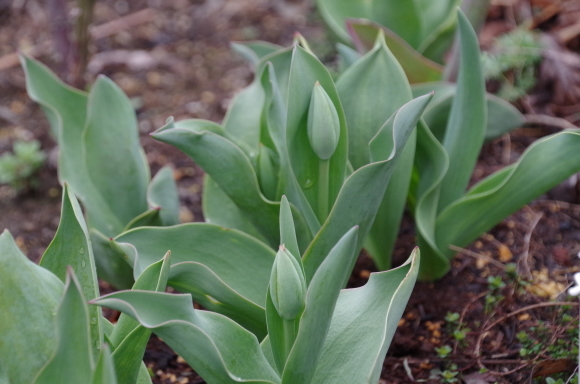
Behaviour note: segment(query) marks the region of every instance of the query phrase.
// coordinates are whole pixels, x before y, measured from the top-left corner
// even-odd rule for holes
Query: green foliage
[[[48,68],[31,58],[23,55],[21,60],[26,76],[27,90],[31,98],[41,105],[51,125],[52,132],[59,145],[58,173],[61,184],[68,183],[72,191],[78,196],[86,211],[88,227],[91,233],[99,276],[119,287],[130,287],[133,283],[130,268],[124,260],[113,253],[103,251],[102,239],[116,236],[126,228],[141,225],[172,225],[178,223],[178,203],[177,190],[170,170],[162,170],[151,180],[145,157],[139,142],[137,122],[131,102],[114,82],[102,76],[98,78],[89,93],[71,88],[58,79]]]
[[[451,347],[447,345],[442,345],[444,346],[435,348],[435,350],[440,358],[446,358],[452,352],[452,348]]]
[[[513,101],[518,99],[525,95],[535,84],[535,70],[542,57],[542,45],[539,40],[533,32],[525,28],[519,27],[510,32],[503,35],[496,39],[491,50],[482,54],[482,62],[484,73],[486,79],[499,81],[501,87],[497,95],[509,101]]]
[[[419,253],[417,249],[403,266],[387,272],[373,273],[368,283],[363,288],[340,290],[351,273],[357,253],[359,227],[352,227],[333,245],[308,281],[298,253],[296,230],[289,201],[283,197],[280,204],[279,234],[282,244],[276,258],[271,257],[268,269],[245,271],[216,268],[222,261],[212,262],[222,252],[208,247],[205,252],[197,252],[182,244],[185,253],[175,246],[173,263],[168,275],[168,283],[193,294],[171,294],[138,290],[116,292],[91,302],[119,310],[137,320],[142,326],[155,332],[194,368],[208,384],[241,383],[307,383],[328,384],[344,380],[350,383],[365,383],[378,381],[386,352],[409,297],[418,272]],[[234,312],[239,320],[249,315],[245,308],[228,298],[224,288],[204,283],[202,270],[217,272],[213,275],[233,292],[257,288],[264,292],[256,302],[263,309],[260,321],[266,324],[267,332],[256,334],[232,320]],[[171,228],[145,228],[132,230],[116,239],[119,245],[132,254],[137,266],[146,257],[143,252],[152,250],[144,242],[158,243],[158,239],[151,240],[151,232],[166,232],[162,239],[175,240],[169,232],[188,226],[181,225]],[[229,316],[193,309],[192,295],[205,297],[213,302],[211,309]],[[241,232],[223,230],[214,240],[220,244],[228,244],[232,235],[238,238],[232,244],[233,248],[241,247]],[[245,251],[236,255],[226,254],[227,259],[239,259],[241,264],[249,262],[256,254]],[[199,230],[215,228],[209,224],[200,224]],[[202,267],[199,271],[189,268],[183,269],[186,265]],[[316,237],[310,246],[324,240]],[[209,253],[204,261],[199,258],[202,253]],[[353,350],[359,351],[356,355],[349,354]],[[254,246],[260,242],[253,238]],[[183,261],[184,256],[192,262]]]
[[[40,266],[35,265],[22,254],[7,231],[0,235],[0,346],[0,370],[8,383],[41,384],[71,382],[101,384],[145,384],[152,383],[141,360],[149,335],[148,331],[134,323],[127,323],[122,315],[116,326],[110,324],[96,307],[88,307],[86,300],[95,298],[99,295],[93,256],[91,252],[89,234],[76,199],[66,183],[63,192],[62,214],[57,234],[44,254]],[[157,262],[142,275],[147,276],[149,282],[159,282],[158,289],[164,290],[167,279],[168,262]],[[146,333],[147,338],[140,337],[144,334],[135,331],[143,329]],[[148,286],[138,286],[144,290]]]
[[[395,0],[388,0],[354,1],[348,2],[337,0],[317,0],[316,4],[324,20],[330,29],[345,43],[353,41],[355,45],[361,41],[356,34],[356,29],[351,26],[358,24],[363,25],[373,23],[384,30],[391,36],[389,45],[394,51],[405,52],[406,55],[395,55],[399,61],[403,62],[405,58],[431,64],[431,60],[441,63],[444,54],[451,45],[456,22],[456,14],[452,11],[459,5],[459,0],[445,0],[436,2],[423,0],[415,0],[402,3]],[[360,22],[351,18],[368,20]]]
[[[13,153],[5,153],[0,156],[0,184],[8,184],[17,190],[20,190],[34,184],[34,180],[32,178],[36,172],[43,164],[46,158],[45,154],[40,148],[40,142],[33,140],[28,142],[22,141],[15,141],[13,145]]]

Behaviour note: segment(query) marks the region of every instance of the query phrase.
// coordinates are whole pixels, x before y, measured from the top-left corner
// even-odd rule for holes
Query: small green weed
[[[499,96],[509,101],[514,101],[524,96],[535,84],[535,67],[540,62],[542,46],[534,33],[525,28],[521,27],[503,35],[497,39],[491,51],[482,53],[482,62],[485,78],[488,80],[497,80],[500,84]]]
[[[40,143],[35,140],[27,142],[23,141],[16,141],[13,146],[13,153],[5,153],[0,156],[0,184],[8,184],[17,190],[20,190],[34,185],[35,181],[31,178],[34,174],[42,165],[46,157],[45,153],[40,148]]]

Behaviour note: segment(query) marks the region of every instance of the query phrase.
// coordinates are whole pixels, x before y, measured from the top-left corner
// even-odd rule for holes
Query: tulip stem
[[[319,162],[319,177],[318,200],[318,217],[321,223],[324,223],[328,215],[328,209],[329,201],[328,203],[329,193],[329,167],[330,161],[329,159],[325,160],[320,159]]]
[[[289,320],[283,319],[284,347],[284,360],[286,361],[289,355],[297,336],[297,332],[296,319]]]

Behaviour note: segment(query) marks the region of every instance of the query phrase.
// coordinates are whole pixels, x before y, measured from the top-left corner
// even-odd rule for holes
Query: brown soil
[[[571,352],[578,319],[576,307],[548,303],[568,301],[562,293],[570,283],[572,273],[580,270],[576,255],[580,250],[580,198],[574,182],[569,182],[509,217],[455,258],[450,273],[437,283],[418,283],[394,339],[385,362],[381,383],[411,383],[415,379],[428,380],[433,369],[456,371],[464,383],[528,383],[534,373],[561,372],[564,378],[575,366]],[[93,61],[85,80],[89,85],[99,71],[112,78],[136,103],[142,142],[153,172],[169,163],[176,168],[183,221],[203,221],[200,204],[202,171],[178,150],[150,139],[148,134],[162,125],[167,117],[221,120],[232,96],[250,82],[252,74],[246,63],[229,50],[229,41],[259,39],[288,46],[295,31],[301,32],[325,61],[333,61],[332,46],[317,15],[300,1],[226,0],[116,1],[98,1],[95,8],[95,26],[149,8],[155,11],[155,19],[93,41]],[[527,114],[539,112],[568,120],[551,120],[551,127],[520,129],[485,146],[474,174],[475,181],[514,161],[531,142],[580,119],[579,74],[579,39],[561,32],[578,21],[577,1],[559,2],[558,9],[550,11],[551,1],[495,1],[481,37],[484,48],[498,34],[514,28],[514,21],[533,20],[571,65],[565,79],[559,78],[554,61],[546,60],[539,71],[539,81],[532,94],[516,103]],[[32,260],[38,261],[58,226],[60,195],[55,165],[55,145],[41,110],[26,95],[22,70],[15,66],[0,70],[0,152],[9,150],[15,139],[39,139],[50,158],[37,176],[37,186],[17,193],[5,186],[0,187],[0,228],[9,228],[19,245]],[[18,49],[45,46],[37,56],[56,70],[57,58],[50,47],[49,20],[39,1],[0,1],[0,60]],[[144,360],[154,374],[154,383],[204,383],[193,371],[156,337],[152,337]],[[395,262],[403,262],[414,245],[414,233],[412,221],[406,216],[395,252]],[[363,254],[351,279],[351,286],[362,285],[374,269],[371,261]],[[128,65],[124,51],[144,50],[146,61]],[[516,263],[519,273],[515,275],[505,271],[505,263]],[[488,279],[497,277],[503,286],[493,290]],[[447,345],[452,349],[445,358],[435,349]],[[447,313],[459,313],[456,324],[446,320]],[[466,334],[462,341],[452,335],[458,328]],[[519,355],[522,348],[530,350],[528,355]],[[440,377],[429,382],[443,382]]]

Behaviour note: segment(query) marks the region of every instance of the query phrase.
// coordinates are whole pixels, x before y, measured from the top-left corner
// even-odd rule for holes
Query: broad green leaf
[[[423,24],[421,42],[417,49],[422,55],[438,63],[444,63],[445,55],[452,45],[455,33],[455,29],[457,22],[456,14],[453,10],[460,5],[461,0],[446,0],[434,2],[427,0],[420,0],[419,6],[421,10],[422,26]]]
[[[123,230],[123,232],[127,231],[134,228],[145,226],[162,226],[160,214],[161,208],[159,207],[155,207],[144,212],[134,218],[127,224]]]
[[[361,384],[370,384],[378,382],[387,350],[391,342],[416,280],[419,266],[419,253],[417,248],[407,263],[400,267],[386,272],[372,273],[368,283],[362,288],[342,290],[337,301],[330,326],[312,382],[318,384],[344,383]]]
[[[265,96],[263,89],[258,78],[247,87],[234,97],[223,121],[223,126],[228,138],[239,146],[253,163],[258,153],[259,145],[261,137],[261,117]]]
[[[109,347],[105,344],[102,348],[93,375],[92,379],[91,384],[116,384],[118,383]]]
[[[441,184],[438,208],[439,212],[459,197],[463,195],[470,179],[485,136],[486,124],[486,118],[485,85],[481,69],[479,45],[477,36],[464,14],[458,9],[458,22],[460,42],[460,66],[456,94],[451,109],[444,138],[442,143],[449,157],[449,168]]]
[[[240,41],[230,43],[232,49],[248,62],[255,68],[259,64],[260,59],[279,50],[284,48],[281,46],[264,41]]]
[[[268,240],[273,248],[279,244],[278,219],[279,204],[266,200],[260,191],[256,174],[249,159],[240,148],[231,141],[210,131],[203,131],[199,132],[192,128],[190,124],[186,125],[179,122],[175,123],[171,121],[151,136],[161,141],[172,144],[183,151],[189,156],[210,175],[217,184],[253,222],[256,227]]]
[[[92,87],[88,99],[86,127],[83,134],[83,160],[90,178],[93,184],[103,199],[115,214],[122,226],[115,226],[112,222],[94,226],[107,236],[113,236],[121,232],[127,223],[136,216],[147,210],[146,194],[150,176],[144,153],[140,145],[136,117],[131,102],[118,86],[112,81],[101,75]],[[92,204],[91,196],[87,196],[86,205]],[[91,223],[92,217],[89,212],[88,218]],[[119,189],[126,192],[120,194]]]
[[[251,384],[264,383],[280,383],[279,378],[262,353],[256,337],[233,321],[221,315],[206,311],[194,310],[191,304],[192,297],[188,294],[173,295],[162,293],[138,291],[125,291],[111,294],[93,301],[93,303],[122,311],[137,319],[142,325],[150,329],[166,342],[172,349],[186,360],[203,378],[209,384],[247,383]]]
[[[404,104],[411,100],[411,91],[402,69],[386,45],[381,32],[374,48],[342,75],[337,83],[337,87],[345,112],[349,129],[349,159],[355,170],[371,161],[369,143],[389,117]],[[366,242],[366,247],[380,269],[387,269],[390,264],[390,256],[395,242],[407,195],[413,161],[415,146],[415,135],[412,134],[396,166]]]
[[[294,346],[291,351],[282,375],[282,383],[311,383],[329,327],[335,307],[341,288],[352,272],[352,268],[345,268],[346,265],[354,266],[354,262],[358,255],[357,245],[358,227],[354,227],[347,232],[336,244],[329,253],[314,275],[308,287],[305,309],[300,319],[300,325]]]
[[[60,149],[59,156],[59,179],[61,183],[68,182],[72,191],[79,197],[86,210],[89,227],[96,228],[107,236],[113,236],[122,231],[129,221],[146,210],[145,191],[149,178],[148,169],[138,139],[136,123],[132,106],[126,97],[111,81],[100,78],[93,87],[90,95],[72,88],[60,81],[47,67],[24,55],[20,57],[27,77],[27,90],[31,98],[42,106],[56,134]],[[129,185],[122,190],[134,192],[122,194],[121,200],[116,192],[122,185]]]
[[[388,28],[414,48],[417,49],[421,43],[424,32],[421,4],[414,0],[404,2],[389,0],[375,0],[367,18],[378,23]],[[433,13],[431,17],[435,16]]]
[[[436,238],[438,247],[443,254],[449,258],[455,253],[447,247],[451,244],[462,247],[467,245],[506,217],[560,183],[571,175],[580,171],[580,158],[577,154],[580,143],[580,135],[576,132],[565,131],[536,141],[525,151],[517,162],[491,175],[476,185],[464,196],[454,202],[439,215],[436,222]]]
[[[0,369],[6,377],[9,383],[31,383],[35,376],[46,363],[56,348],[56,335],[54,325],[56,312],[63,290],[63,283],[50,272],[30,261],[18,248],[9,232],[5,230],[0,236],[0,356]]]
[[[430,275],[442,275],[449,269],[449,261],[438,251],[435,239],[435,222],[437,218],[437,203],[439,199],[440,185],[448,169],[449,159],[445,150],[422,120],[417,127],[417,148],[415,154],[415,164],[419,177],[418,183],[412,189],[412,198],[416,203],[414,215],[418,237],[418,244],[423,255],[421,262],[419,274],[419,279],[433,279]]]
[[[320,160],[313,150],[308,137],[307,123],[312,92],[314,85],[318,82],[328,95],[337,112],[340,126],[339,138],[336,150],[329,160],[329,178],[327,200],[328,205],[332,206],[344,182],[346,171],[348,144],[346,122],[338,94],[331,75],[321,62],[312,54],[298,45],[294,45],[289,81],[286,132],[286,139],[288,154],[294,174],[298,183],[314,212],[318,212],[320,188],[326,189],[321,181],[321,175],[319,167]]]
[[[369,14],[371,13],[372,2],[360,0],[350,1],[326,0],[316,0],[316,4],[319,11],[325,22],[343,43],[351,43],[345,22],[345,18],[369,18]]]
[[[440,65],[424,57],[406,42],[389,29],[367,20],[352,20],[347,20],[352,39],[359,52],[366,52],[374,46],[375,39],[381,30],[384,34],[387,45],[402,67],[410,83],[419,83],[440,80],[443,69]]]
[[[440,142],[443,140],[451,107],[455,93],[455,84],[444,82],[431,82],[427,83],[416,84],[411,87],[414,98],[435,90],[435,96],[423,116],[430,129]],[[522,125],[524,121],[522,114],[510,103],[490,93],[486,93],[487,107],[487,124],[485,136],[485,140],[490,140],[498,137]]]
[[[173,169],[167,166],[160,169],[150,182],[147,191],[147,199],[149,207],[159,208],[159,214],[162,226],[168,226],[175,225],[180,223],[179,216],[179,200],[177,188],[173,175]]]
[[[266,321],[264,309],[265,303],[255,303],[242,295],[233,289],[215,273],[210,269],[202,264],[197,262],[181,262],[171,267],[170,285],[181,292],[186,292],[191,293],[195,300],[206,309],[227,316],[253,333],[261,340],[266,336],[267,332]]]
[[[93,253],[88,230],[80,207],[69,187],[65,182],[63,193],[60,222],[55,236],[44,253],[39,265],[52,272],[64,283],[67,275],[67,267],[71,266],[78,276],[81,291],[87,300],[93,299],[99,296],[99,290]],[[103,338],[100,320],[102,316],[99,308],[92,307],[87,310],[90,321],[90,333],[93,356],[98,356]]]
[[[236,229],[244,232],[263,242],[267,242],[263,235],[258,231],[254,225],[248,218],[248,217],[220,187],[205,173],[204,178],[202,196],[202,207],[204,218],[207,223],[218,225],[231,229]]]
[[[112,238],[107,237],[95,229],[90,229],[90,237],[97,270],[97,275],[109,282],[115,287],[119,289],[128,289],[134,284],[133,273],[131,266],[124,256],[113,244]]]
[[[370,151],[368,144],[389,117],[403,105],[411,100],[411,90],[401,67],[385,43],[383,36],[379,34],[373,49],[366,54],[341,75],[336,86],[344,111],[348,128],[349,160],[355,170],[370,162]]]
[[[336,43],[336,49],[338,52],[340,59],[339,68],[339,72],[342,73],[362,57],[360,53],[348,46],[341,43]]]
[[[131,384],[136,383],[142,364],[142,360],[151,332],[151,331],[143,327],[135,320],[126,314],[121,314],[117,323],[112,333],[109,338],[111,345],[114,350],[112,355],[115,369],[117,373],[117,379],[120,384]],[[164,292],[167,285],[169,275],[170,259],[169,251],[161,260],[149,266],[139,277],[132,288],[135,290],[146,290]]]
[[[137,275],[148,266],[157,261],[159,255],[171,250],[171,262],[173,266],[170,274],[169,285],[173,286],[175,277],[175,288],[192,293],[196,300],[204,304],[212,300],[216,302],[214,310],[224,309],[237,312],[242,316],[253,316],[256,312],[261,314],[253,320],[264,324],[263,310],[266,299],[266,292],[275,255],[274,251],[265,244],[241,232],[230,230],[211,224],[192,223],[169,227],[155,227],[135,229],[122,234],[114,240],[118,243],[130,243],[136,251],[136,256],[127,255],[133,258],[134,268]],[[243,299],[244,306],[240,309],[231,306]],[[188,278],[184,272],[190,269],[195,278]],[[244,314],[248,306],[255,309]],[[247,279],[251,276],[252,284],[247,284]],[[179,266],[174,264],[188,262]]]
[[[82,293],[82,289],[71,268],[68,268],[64,295],[59,305],[53,327],[56,334],[57,347],[54,354],[35,379],[34,383],[43,384],[60,384],[64,381],[75,383],[87,383],[91,381],[94,364],[92,350],[95,344],[101,349],[101,340],[91,341],[88,310],[85,298]]]
[[[360,226],[357,250],[362,247],[362,243],[369,231],[397,161],[408,139],[412,133],[423,111],[433,95],[427,95],[411,101],[399,109],[383,126],[371,144],[371,159],[373,163],[363,166],[353,173],[346,181],[328,218],[303,257],[306,279],[310,280],[330,250],[350,227],[356,225]]]

